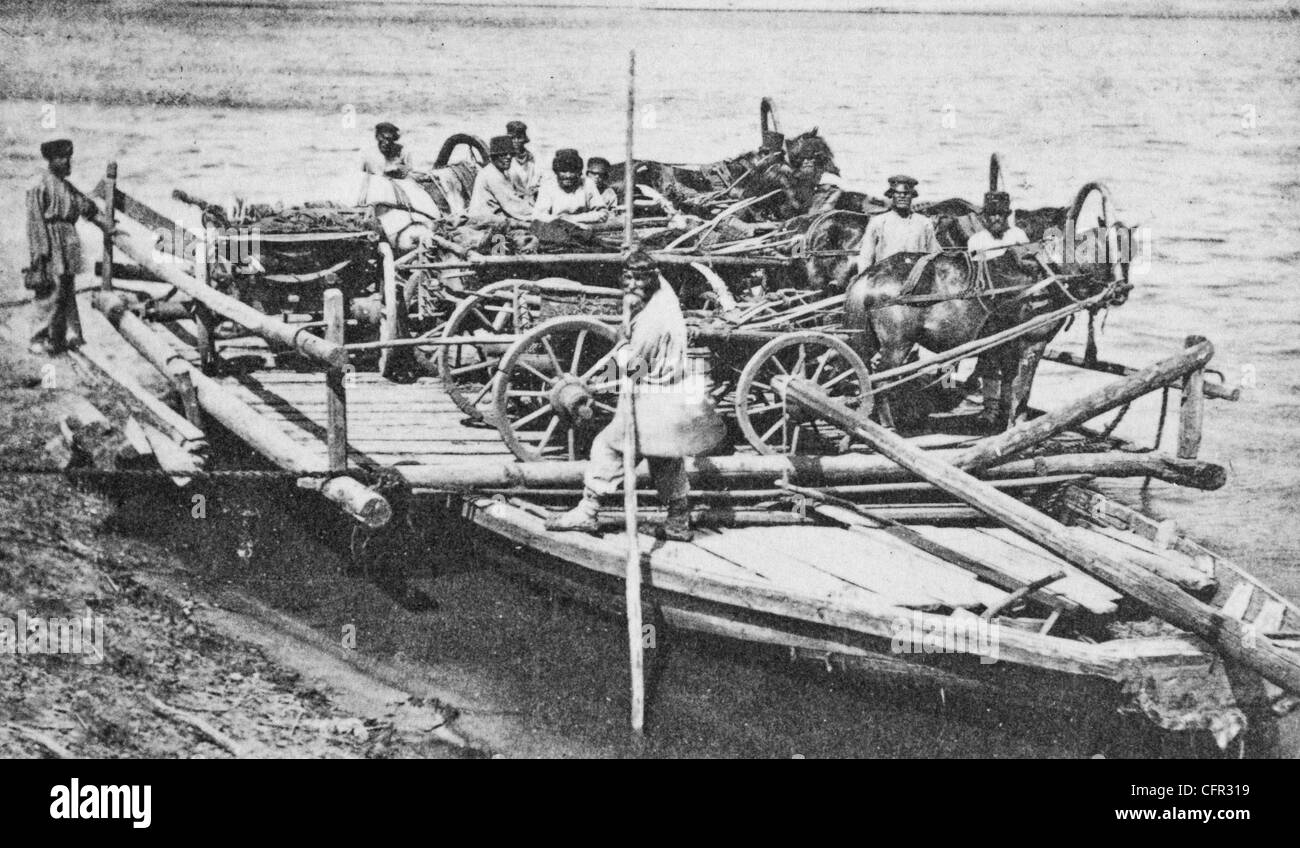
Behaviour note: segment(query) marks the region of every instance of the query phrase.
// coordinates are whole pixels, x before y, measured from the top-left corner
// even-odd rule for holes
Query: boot
[[[548,531],[573,531],[596,532],[598,528],[598,514],[600,503],[598,495],[588,489],[584,491],[583,498],[576,507],[564,513],[553,516],[546,520],[545,527]]]
[[[690,542],[693,538],[693,532],[690,525],[690,506],[688,498],[680,498],[672,501],[668,504],[667,515],[665,520],[656,534],[659,538],[671,541]]]

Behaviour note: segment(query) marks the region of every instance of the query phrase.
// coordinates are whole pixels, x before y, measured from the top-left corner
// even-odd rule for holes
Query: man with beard
[[[936,253],[940,250],[932,222],[926,217],[912,211],[912,203],[917,194],[916,187],[918,180],[909,176],[897,175],[889,178],[889,189],[884,193],[891,201],[891,209],[871,218],[862,237],[857,266],[859,272],[863,272],[878,262],[898,253]]]
[[[35,331],[30,345],[31,352],[50,355],[79,347],[84,343],[75,290],[75,276],[84,270],[81,242],[74,224],[82,217],[97,223],[98,209],[94,203],[68,182],[72,167],[73,143],[65,138],[44,143],[39,148],[48,163],[48,170],[27,194],[27,222],[30,258],[29,285],[34,291]]]
[[[687,373],[688,331],[677,296],[649,256],[637,250],[628,257],[624,279],[625,300],[631,316],[630,335],[619,342],[629,346],[629,373],[633,374],[637,453],[647,457],[649,470],[668,514],[658,536],[671,541],[691,541],[693,534],[690,524],[689,482],[683,457],[708,451],[719,442],[726,427],[708,400],[707,390]],[[584,480],[584,495],[576,508],[550,518],[546,523],[547,530],[596,532],[601,499],[613,495],[623,483],[626,419],[621,398],[619,411],[593,442]],[[687,400],[693,396],[702,399],[697,403]]]
[[[609,219],[609,211],[594,180],[582,176],[583,160],[575,149],[561,149],[555,153],[552,167],[554,178],[543,183],[539,191],[533,213],[533,220],[540,222],[560,220],[579,225],[602,223]]]
[[[1009,193],[998,191],[992,191],[985,194],[981,219],[985,229],[972,235],[968,241],[967,248],[975,258],[992,259],[1004,254],[1006,247],[1017,244],[1027,244],[1029,240],[1025,232],[1018,227],[1008,224],[1011,211]]]

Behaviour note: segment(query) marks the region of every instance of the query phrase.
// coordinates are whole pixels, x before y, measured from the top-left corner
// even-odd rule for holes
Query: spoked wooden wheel
[[[502,357],[494,390],[492,418],[509,449],[522,460],[576,460],[588,457],[592,440],[612,420],[618,401],[619,383],[614,355],[616,332],[612,327],[595,319],[583,317],[560,317],[544,322],[520,338]]]
[[[468,296],[453,310],[440,335],[449,338],[479,336],[483,341],[440,346],[438,357],[438,370],[445,389],[459,409],[474,420],[482,420],[492,403],[497,368],[510,342],[501,340],[501,336],[512,336],[516,331],[517,305],[511,296],[515,281],[503,281],[491,284]]]
[[[869,369],[860,356],[844,341],[826,333],[801,331],[776,338],[759,349],[744,367],[737,382],[735,404],[738,423],[749,444],[762,454],[822,454],[838,452],[845,441],[838,429],[794,404],[787,404],[772,382],[775,377],[801,377],[815,384],[829,395],[867,414],[872,407]]]

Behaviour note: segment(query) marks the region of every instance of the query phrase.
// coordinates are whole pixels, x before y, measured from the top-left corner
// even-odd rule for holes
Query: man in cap
[[[583,177],[583,160],[575,149],[560,149],[554,156],[552,169],[554,173],[554,179],[543,182],[534,207],[533,220],[543,222],[553,221],[557,219],[580,225],[602,223],[609,219],[609,211],[594,180]]]
[[[531,201],[536,200],[542,179],[542,175],[534,156],[527,148],[529,138],[526,124],[515,119],[507,124],[507,134],[513,143],[513,157],[510,164],[509,175],[518,192]]]
[[[918,180],[909,176],[897,175],[889,178],[889,189],[884,193],[891,201],[891,209],[870,219],[862,238],[858,259],[858,271],[862,272],[878,262],[895,254],[904,252],[925,253],[937,253],[939,249],[933,224],[928,218],[912,211],[912,203],[917,194],[916,187]]]
[[[526,224],[532,219],[533,209],[531,200],[519,190],[509,175],[516,146],[510,136],[496,136],[491,139],[489,147],[489,164],[481,169],[476,176],[467,213],[471,219],[484,223],[512,222],[518,224]]]
[[[411,175],[412,167],[410,157],[399,142],[400,131],[394,124],[387,122],[377,123],[374,130],[379,156],[367,159],[363,164],[363,171],[369,175],[380,175],[391,178],[404,179]]]
[[[687,397],[692,383],[687,371],[688,332],[676,294],[648,255],[637,250],[629,256],[624,277],[625,302],[632,316],[630,337],[620,343],[629,345],[629,371],[635,378],[634,400],[637,412],[637,451],[645,454],[661,501],[667,506],[667,518],[659,532],[660,538],[688,542],[693,536],[690,525],[689,484],[683,457],[709,449],[721,435],[723,424],[711,407],[697,409],[676,401]],[[584,495],[577,507],[547,520],[547,530],[596,532],[601,499],[615,493],[623,481],[625,421],[621,400],[620,408],[609,425],[594,440],[584,481]],[[661,414],[648,414],[657,399]],[[674,416],[672,410],[684,410],[686,414]],[[688,420],[693,411],[700,413]]]
[[[41,153],[48,163],[48,170],[27,194],[27,222],[30,258],[29,284],[34,288],[35,320],[36,329],[31,341],[31,352],[50,354],[81,347],[83,340],[75,289],[75,276],[84,270],[81,243],[74,223],[82,217],[97,223],[98,210],[95,204],[69,183],[73,146],[70,140],[61,139],[41,144]]]
[[[972,235],[967,242],[968,250],[977,258],[992,259],[1004,254],[1008,246],[1019,244],[1027,244],[1029,240],[1025,232],[1018,227],[1008,223],[1011,210],[1009,194],[1001,191],[992,191],[985,194],[981,218],[985,229]]]
[[[1009,194],[1001,191],[991,191],[985,194],[981,218],[985,228],[969,237],[967,248],[976,260],[989,260],[1003,255],[1009,246],[1029,243],[1028,237],[1020,228],[1009,224],[1011,209]],[[967,396],[955,412],[966,413],[982,410],[981,423],[990,428],[995,428],[999,420],[999,402],[1001,391],[1000,377],[992,357],[986,355],[979,358],[973,376],[979,380],[981,392]]]

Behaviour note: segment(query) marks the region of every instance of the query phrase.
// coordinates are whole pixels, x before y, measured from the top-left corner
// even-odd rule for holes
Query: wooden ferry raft
[[[899,622],[921,612],[954,629],[977,618],[1000,626],[1000,660],[1044,671],[1119,682],[1162,727],[1211,729],[1224,742],[1244,727],[1242,681],[1257,672],[1281,687],[1268,693],[1279,710],[1300,690],[1294,675],[1300,620],[1296,606],[1240,569],[1175,532],[1088,489],[1088,477],[1151,477],[1204,489],[1223,485],[1223,469],[1195,459],[1200,425],[1201,373],[1212,350],[1197,340],[1186,351],[1108,385],[1006,434],[975,441],[937,435],[916,441],[910,451],[947,467],[972,469],[987,481],[966,500],[926,473],[886,451],[821,458],[743,454],[695,459],[689,471],[703,506],[704,529],[692,544],[641,541],[644,584],[672,624],[907,673],[983,685],[977,658],[898,655],[890,650]],[[349,475],[355,468],[391,467],[415,492],[458,497],[465,517],[516,554],[520,549],[557,564],[551,576],[570,585],[596,585],[624,574],[624,536],[543,532],[544,505],[577,492],[583,463],[516,463],[494,430],[468,419],[432,379],[394,385],[373,374],[347,374],[337,300],[323,327],[292,324],[253,312],[170,265],[155,263],[119,233],[114,242],[147,269],[217,314],[238,322],[262,340],[248,355],[275,362],[288,350],[298,364],[316,362],[315,373],[274,368],[212,377],[202,372],[195,322],[158,310],[152,324],[136,313],[149,311],[108,290],[96,302],[115,330],[204,412],[286,471],[307,475],[323,495],[372,528],[384,525],[390,509],[381,494]],[[1184,389],[1178,457],[1127,453],[1112,442],[1102,448],[1078,428],[1098,414],[1168,385]],[[1071,525],[1070,540],[1081,556],[989,513],[997,487],[1018,493],[1044,518]],[[1224,650],[1242,672],[1229,681],[1215,652]],[[1151,608],[1179,627],[1149,618]]]

